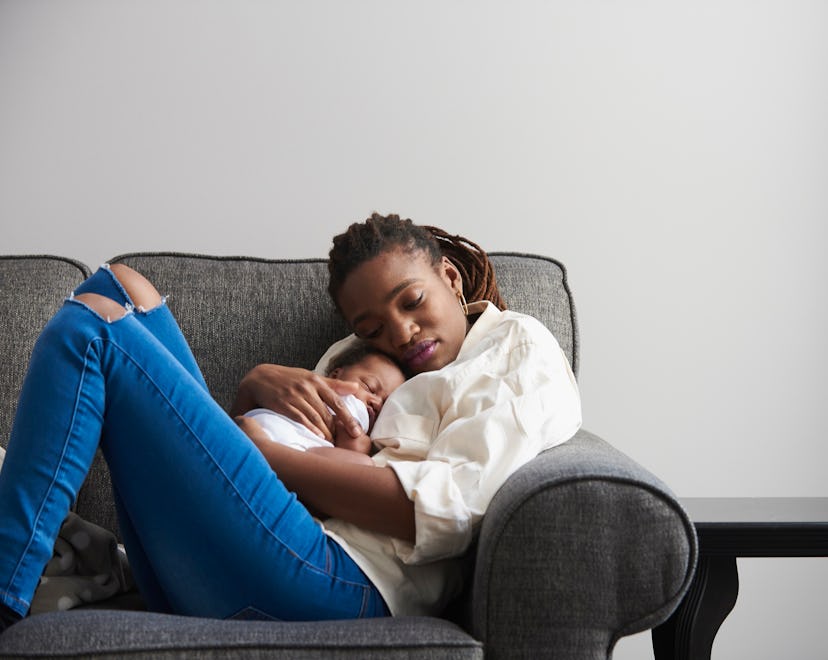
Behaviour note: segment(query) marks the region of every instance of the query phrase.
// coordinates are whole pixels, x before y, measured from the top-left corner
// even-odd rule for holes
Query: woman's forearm
[[[375,466],[370,457],[364,452],[338,447],[310,447],[305,451],[318,454],[330,459],[346,462],[350,462],[370,466]]]
[[[301,501],[321,513],[350,522],[365,529],[380,532],[413,543],[415,538],[414,505],[408,498],[393,469],[339,461],[318,453],[298,451],[276,443],[256,443],[264,456],[286,487],[295,492]]]

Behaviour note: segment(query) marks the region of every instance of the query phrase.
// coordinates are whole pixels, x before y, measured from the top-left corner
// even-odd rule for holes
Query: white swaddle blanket
[[[280,443],[299,450],[304,451],[312,447],[333,447],[332,443],[315,435],[303,425],[269,409],[258,408],[245,413],[246,417],[252,418],[260,424],[271,441]],[[348,409],[367,434],[369,426],[369,418],[366,404],[358,399],[353,395],[342,396],[343,401]]]

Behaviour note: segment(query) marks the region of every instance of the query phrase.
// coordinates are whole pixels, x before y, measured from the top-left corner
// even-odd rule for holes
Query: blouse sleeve
[[[378,463],[391,466],[415,506],[416,544],[395,540],[395,550],[402,561],[412,564],[428,562],[461,554],[471,543],[475,530],[495,493],[511,474],[543,450],[568,440],[581,425],[580,399],[576,383],[565,356],[552,336],[548,334],[548,342],[524,341],[503,351],[490,351],[446,382],[441,392],[429,391],[426,409],[431,408],[433,415],[407,415],[401,411],[390,411],[382,427],[386,448],[375,457]]]

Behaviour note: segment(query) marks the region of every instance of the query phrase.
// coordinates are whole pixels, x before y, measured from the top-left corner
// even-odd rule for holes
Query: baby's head
[[[357,382],[361,387],[356,396],[368,406],[371,426],[388,396],[405,381],[405,377],[399,366],[386,355],[366,345],[361,344],[335,355],[328,365],[327,375],[338,380]]]

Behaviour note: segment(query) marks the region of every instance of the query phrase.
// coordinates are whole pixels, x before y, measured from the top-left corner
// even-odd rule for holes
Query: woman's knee
[[[74,296],[74,300],[81,302],[94,311],[109,322],[113,322],[122,318],[126,315],[127,309],[115,301],[105,296],[94,293],[81,293]]]
[[[162,297],[152,283],[145,277],[133,269],[123,264],[112,264],[109,268],[124,288],[135,306],[140,309],[151,309],[162,303]]]

